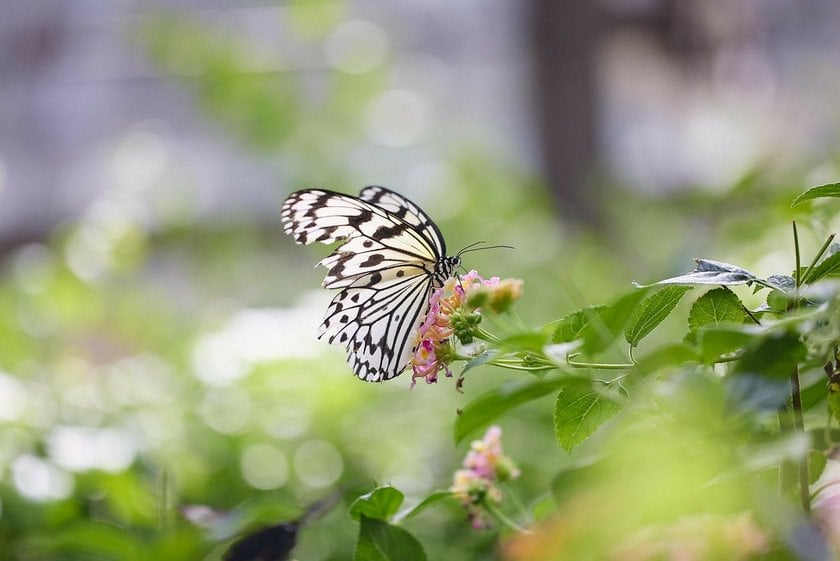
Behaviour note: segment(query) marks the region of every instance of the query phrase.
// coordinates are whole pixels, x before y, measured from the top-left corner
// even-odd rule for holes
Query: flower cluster
[[[448,365],[454,357],[453,335],[463,344],[470,344],[476,335],[481,318],[481,309],[488,309],[495,313],[505,312],[520,296],[522,291],[522,280],[516,279],[483,278],[474,269],[465,275],[450,278],[442,287],[434,290],[430,298],[429,309],[426,317],[414,335],[414,351],[409,364],[412,369],[412,388],[419,378],[425,379],[427,383],[437,382],[438,373],[443,369],[448,377],[452,375]]]
[[[455,472],[453,485],[450,490],[462,503],[468,511],[473,528],[480,529],[488,526],[485,516],[488,509],[495,512],[495,506],[501,503],[502,493],[497,484],[520,476],[520,472],[511,459],[503,454],[501,442],[502,430],[497,426],[493,426],[488,429],[483,439],[474,441],[463,463],[464,468]]]

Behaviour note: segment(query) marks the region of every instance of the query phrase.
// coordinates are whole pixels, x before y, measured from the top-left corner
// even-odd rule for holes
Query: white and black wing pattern
[[[452,259],[445,256],[445,243],[438,228],[420,208],[400,195],[382,187],[366,187],[358,198],[325,190],[314,189],[295,192],[288,197],[280,211],[285,231],[302,244],[344,242],[333,253],[319,263],[329,269],[323,287],[340,290],[329,306],[318,335],[346,346],[349,361],[356,375],[367,382],[387,380],[401,373],[409,361],[413,348],[412,336],[424,318],[432,289],[452,272]]]

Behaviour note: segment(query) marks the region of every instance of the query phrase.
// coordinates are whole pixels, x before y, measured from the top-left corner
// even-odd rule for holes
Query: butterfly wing
[[[381,187],[367,187],[359,198],[324,190],[306,190],[291,194],[280,211],[285,231],[301,244],[343,242],[333,253],[319,263],[329,269],[323,286],[340,290],[331,303],[319,331],[319,337],[327,336],[331,343],[336,341],[344,345],[355,374],[363,380],[372,381],[387,380],[399,374],[407,365],[414,347],[412,336],[424,318],[433,284],[435,269],[445,246],[437,226],[415,205],[400,195]]]

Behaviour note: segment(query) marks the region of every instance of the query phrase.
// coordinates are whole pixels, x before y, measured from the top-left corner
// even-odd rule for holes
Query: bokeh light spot
[[[382,63],[388,51],[388,43],[386,35],[377,25],[365,20],[350,20],[341,24],[334,30],[325,43],[325,57],[329,65],[338,70],[351,74],[359,74],[374,69]]]
[[[427,100],[423,97],[411,91],[405,90],[389,90],[375,97],[370,103],[365,119],[366,131],[372,139],[382,145],[392,147],[401,147],[417,143],[426,132],[430,124],[430,109]]]
[[[301,444],[296,451],[294,457],[294,467],[297,477],[304,483],[312,487],[327,487],[336,482],[343,472],[343,462],[340,454],[333,445],[325,441],[313,440]]]
[[[20,381],[8,374],[0,372],[0,421],[14,421],[20,419],[27,410],[28,402],[28,394],[25,387]]]
[[[279,449],[273,446],[265,444],[255,444],[247,448],[242,454],[240,465],[243,477],[248,484],[255,488],[265,490],[276,489],[284,485],[288,479],[289,472],[287,456]]]
[[[59,468],[33,455],[24,454],[15,459],[12,465],[12,472],[15,485],[22,496],[38,501],[58,500],[66,498],[72,493],[74,485],[72,476]]]

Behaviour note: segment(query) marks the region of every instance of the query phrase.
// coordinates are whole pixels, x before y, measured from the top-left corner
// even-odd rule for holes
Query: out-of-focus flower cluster
[[[438,373],[443,369],[448,377],[452,375],[448,367],[454,356],[453,335],[464,345],[473,341],[482,318],[481,310],[489,310],[494,313],[503,313],[521,296],[523,281],[519,279],[484,278],[473,270],[465,275],[449,278],[442,287],[434,290],[430,298],[429,312],[414,336],[414,351],[409,364],[412,369],[412,387],[420,377],[428,383],[437,382]]]
[[[520,476],[520,472],[511,459],[504,455],[501,442],[502,430],[497,426],[491,426],[482,439],[473,441],[470,449],[463,463],[464,468],[455,472],[453,485],[450,490],[462,503],[468,511],[473,528],[479,529],[489,526],[486,517],[488,507],[492,508],[501,503],[503,496],[498,484]]]

